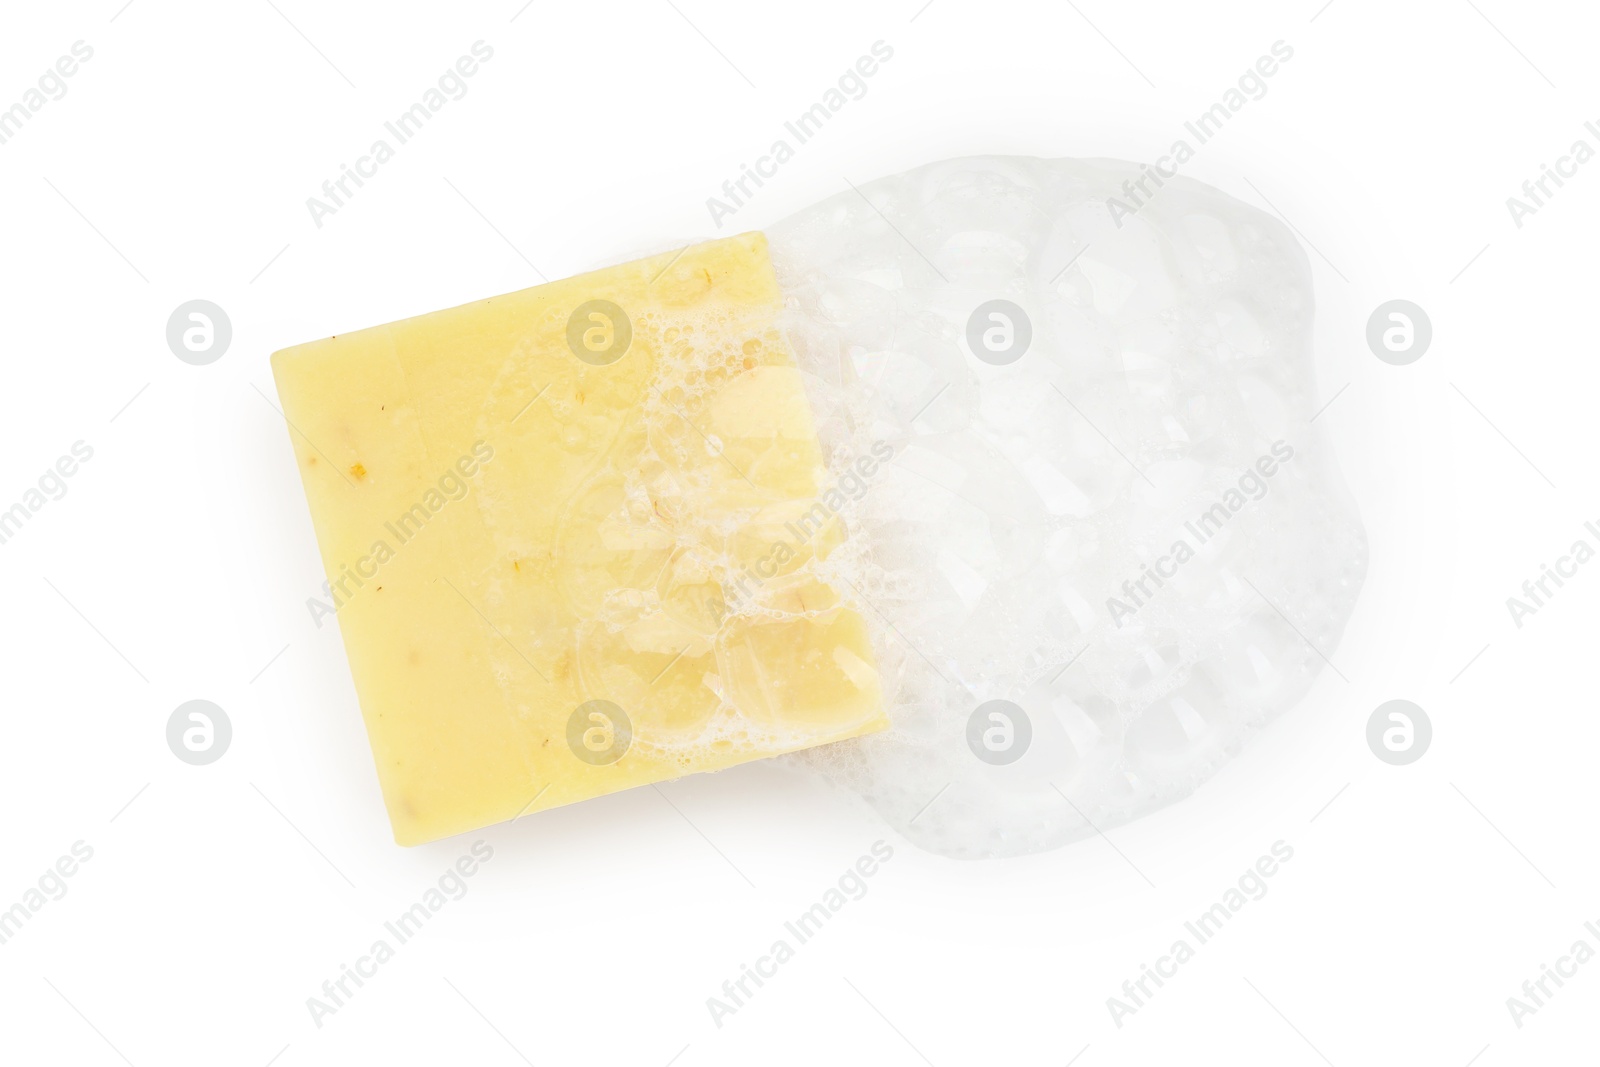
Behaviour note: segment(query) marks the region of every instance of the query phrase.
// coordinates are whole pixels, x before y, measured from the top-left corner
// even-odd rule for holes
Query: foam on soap
[[[839,509],[840,543],[811,566],[865,618],[882,671],[892,729],[794,756],[858,792],[914,843],[949,856],[1013,855],[1056,847],[1186,796],[1234,754],[1249,734],[1302,698],[1323,665],[1336,647],[1365,575],[1365,535],[1326,446],[1312,427],[1311,274],[1301,247],[1277,220],[1194,180],[1172,179],[1134,216],[1115,225],[1105,204],[1139,168],[1124,162],[978,157],[933,164],[840,194],[772,226],[767,237],[788,308],[782,325],[796,353],[830,472],[862,482]],[[970,724],[976,708],[998,698],[1023,709],[1031,735],[1019,760],[993,753]],[[893,456],[862,477],[855,464],[875,449]],[[998,299],[1022,309],[997,318],[973,315]],[[1031,335],[1020,359],[1006,354],[1024,326]]]
[[[772,655],[785,656],[808,638],[820,641],[816,653],[854,660],[834,663],[834,673],[858,691],[876,689],[875,667],[827,638],[848,641],[861,624],[840,614],[841,596],[818,578],[820,562],[841,537],[837,523],[807,516],[826,489],[802,382],[771,316],[715,303],[641,314],[631,323],[637,339],[657,355],[637,416],[649,429],[636,447],[612,451],[564,510],[563,520],[578,536],[557,535],[557,579],[569,607],[582,621],[577,638],[578,667],[585,689],[636,709],[633,740],[641,750],[689,769],[728,754],[746,757],[793,751],[815,733],[815,723],[796,720],[783,692],[805,685],[796,673],[772,670]],[[598,518],[600,543],[584,543]]]

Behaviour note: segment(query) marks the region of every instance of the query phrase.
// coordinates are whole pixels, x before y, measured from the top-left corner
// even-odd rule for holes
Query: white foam
[[[1187,796],[1260,725],[1301,699],[1323,664],[1306,640],[1332,654],[1365,572],[1365,535],[1309,417],[1316,410],[1309,344],[1312,304],[1309,264],[1292,235],[1276,220],[1205,185],[1177,178],[1118,229],[1104,205],[1139,168],[1111,161],[974,158],[948,161],[863,185],[794,215],[767,232],[789,308],[785,329],[805,373],[825,456],[841,467],[885,438],[897,452],[849,516],[850,536],[828,561],[872,602],[855,604],[872,628],[893,728],[794,757],[859,792],[912,842],[952,857],[1016,854],[1054,847]],[[965,324],[977,305],[1001,297],[1025,308],[1034,334],[1026,355],[1005,367],[979,361],[967,348]],[[1011,699],[1030,716],[1034,739],[1023,758],[1003,767],[979,760],[967,744],[967,720],[981,701]],[[1107,601],[1143,577],[1149,594],[1118,627]],[[1158,586],[1148,575],[1182,538],[1196,551]]]

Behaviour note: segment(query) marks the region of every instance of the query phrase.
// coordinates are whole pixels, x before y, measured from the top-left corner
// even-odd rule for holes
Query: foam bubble
[[[1336,646],[1365,574],[1365,536],[1327,449],[1312,427],[1311,274],[1301,247],[1278,221],[1194,180],[1174,179],[1119,228],[1105,206],[1140,169],[1113,161],[970,158],[939,163],[871,183],[801,211],[767,232],[788,307],[784,327],[804,373],[824,454],[836,479],[876,447],[894,450],[840,516],[848,535],[820,568],[871,624],[893,728],[793,757],[857,791],[915,844],[953,857],[1008,855],[1053,848],[1186,796],[1234,754],[1253,731],[1303,697],[1321,667]],[[1024,724],[973,716],[989,700],[1010,700],[1026,720],[1025,752],[1010,760]],[[1025,324],[1030,336],[1019,358],[1011,348]]]
[[[774,707],[783,699],[760,665],[772,657],[773,629],[791,637],[807,628],[768,625],[809,621],[823,634],[840,614],[841,596],[823,577],[822,561],[843,530],[832,521],[797,543],[784,527],[803,523],[813,495],[826,488],[812,443],[815,434],[798,371],[790,365],[769,308],[753,309],[710,300],[638,315],[631,323],[633,343],[653,356],[636,408],[645,432],[612,447],[564,509],[556,536],[555,579],[565,607],[578,621],[575,663],[586,694],[617,703],[630,716],[633,745],[691,771],[715,754],[773,755],[815,744],[817,733],[802,709]],[[752,561],[779,540],[788,548],[771,573],[751,574]],[[858,689],[877,684],[868,664],[858,659],[836,663],[842,677],[861,672]],[[594,418],[591,432],[618,435],[616,421]],[[567,400],[567,419],[581,416],[582,397]],[[843,732],[852,724],[830,721],[829,728]]]

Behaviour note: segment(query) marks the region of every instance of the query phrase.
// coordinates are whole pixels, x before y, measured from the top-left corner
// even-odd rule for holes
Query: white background
[[[95,855],[0,953],[0,1061],[90,1064],[812,1064],[1566,1064],[1594,1059],[1600,961],[1589,964],[1519,1029],[1504,1002],[1600,920],[1594,672],[1600,563],[1591,564],[1518,630],[1504,602],[1600,517],[1594,473],[1597,160],[1519,230],[1504,202],[1600,118],[1599,17],[1590,4],[1477,0],[1070,3],[673,0],[614,3],[311,4],[302,0],[100,0],[9,9],[0,39],[0,106],[10,106],[78,39],[95,55],[0,153],[4,375],[0,395],[0,508],[13,504],[80,438],[95,455],[0,553],[4,705],[0,909],[14,903],[79,839]],[[1329,433],[1369,530],[1372,569],[1346,638],[1311,694],[1190,800],[1098,839],[1023,860],[959,863],[921,853],[820,781],[770,762],[613,796],[410,851],[392,845],[336,626],[313,627],[304,603],[321,581],[312,532],[266,361],[275,348],[534,284],[641,252],[714,234],[704,202],[879,39],[895,57],[729,226],[754,230],[846,186],[943,157],[988,152],[1154,159],[1280,38],[1295,56],[1185,171],[1289,219],[1315,251],[1319,375]],[[719,1030],[704,1005],[879,837],[896,849],[869,889]],[[315,228],[304,203],[480,38],[495,57],[347,206]],[[305,1004],[480,837],[495,853],[456,900],[319,1029]],[[1280,838],[1295,859],[1145,1007],[1116,1027],[1105,1004]],[[1380,764],[1363,740],[1371,709],[1396,696],[1421,703],[1436,728],[1432,750],[1407,768]],[[1380,363],[1362,339],[1371,309],[1398,296],[1422,304],[1435,324],[1432,350],[1407,368]],[[171,710],[193,697],[217,701],[234,722],[232,749],[207,768],[178,762],[163,737]],[[192,298],[215,300],[233,320],[232,348],[210,367],[181,364],[164,342],[168,314]]]

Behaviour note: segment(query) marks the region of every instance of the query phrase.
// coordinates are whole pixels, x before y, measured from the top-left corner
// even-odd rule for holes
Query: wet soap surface
[[[864,622],[825,573],[828,556],[844,536],[835,517],[816,503],[831,489],[800,376],[777,322],[781,301],[762,235],[753,233],[278,352],[273,365],[395,836],[401,844],[416,844],[575,800],[858,735],[885,726],[875,659]]]

